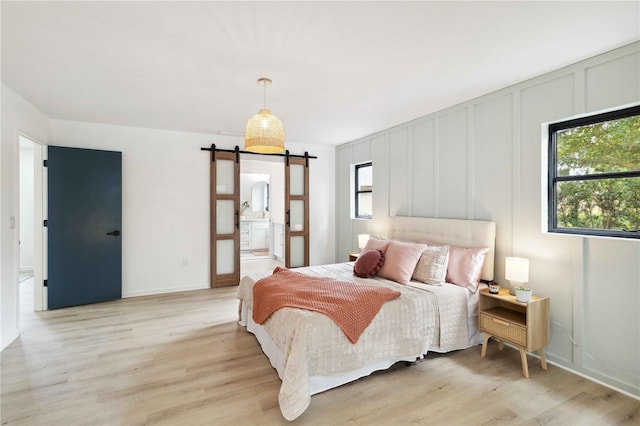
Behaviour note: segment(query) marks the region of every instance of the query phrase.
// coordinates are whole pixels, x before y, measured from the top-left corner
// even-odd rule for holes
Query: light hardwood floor
[[[277,266],[282,266],[283,268],[284,264],[274,258],[261,258],[248,256],[247,258],[241,258],[240,267],[240,272],[241,276],[248,275],[258,272],[271,272]]]
[[[236,287],[135,298],[100,304],[23,315],[23,335],[2,352],[1,424],[58,425],[124,425],[147,424],[172,425],[200,424],[221,425],[258,425],[287,424],[278,408],[279,379],[253,336],[236,323],[237,315]],[[486,359],[480,357],[480,346],[444,355],[431,354],[423,361],[409,367],[402,365],[312,397],[311,407],[293,424],[308,425],[354,424],[373,425],[444,424],[459,425],[482,424],[553,424],[566,425],[637,424],[640,417],[640,402],[551,365],[547,371],[541,370],[538,360],[530,358],[530,379],[522,378],[518,351],[508,348],[501,352],[490,342]]]

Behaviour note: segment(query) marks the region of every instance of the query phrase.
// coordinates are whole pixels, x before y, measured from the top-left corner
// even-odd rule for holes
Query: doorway
[[[242,212],[240,223],[240,275],[242,276],[258,272],[271,272],[277,266],[284,266],[284,236],[283,232],[285,216],[284,209],[284,172],[281,159],[273,159],[276,161],[245,159],[241,159],[240,188],[240,205],[245,207]]]
[[[240,199],[241,163],[240,154],[255,154],[240,150],[237,145],[234,150],[226,149],[218,149],[214,144],[209,148],[201,148],[202,151],[211,151],[210,178],[210,288],[235,285],[241,280],[240,244],[240,217],[241,207],[250,207],[246,198],[242,204]],[[276,208],[283,206],[280,222],[275,222],[271,242],[276,241],[276,245],[271,247],[274,253],[284,252],[284,266],[290,268],[309,266],[309,159],[318,158],[309,154],[299,155],[292,155],[287,152],[283,155],[273,154],[272,158],[284,168],[283,193],[284,202],[280,204],[273,199],[280,191],[271,191],[269,214],[274,216],[274,221],[278,221]],[[245,172],[251,163],[247,160],[244,164]],[[280,240],[278,229],[282,229]],[[273,186],[277,187],[276,182],[271,182]],[[278,244],[283,241],[282,247]]]
[[[44,292],[43,282],[44,264],[43,240],[44,236],[43,227],[43,158],[44,146],[27,136],[19,135],[19,142],[19,286],[18,307],[21,319],[35,311],[46,309],[46,296]]]

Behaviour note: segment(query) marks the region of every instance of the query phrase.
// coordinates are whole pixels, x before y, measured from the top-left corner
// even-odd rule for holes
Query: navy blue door
[[[47,278],[48,292],[48,308],[52,309],[107,301],[121,298],[121,244],[122,188],[121,153],[117,152],[49,146],[47,163],[48,169],[48,274]]]

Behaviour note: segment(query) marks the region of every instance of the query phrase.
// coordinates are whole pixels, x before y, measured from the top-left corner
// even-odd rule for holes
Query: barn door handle
[[[235,214],[236,216],[236,228],[240,229],[240,221],[239,214],[239,210],[236,210]]]
[[[286,213],[287,219],[286,223],[287,227],[291,228],[290,227],[290,209],[287,209]]]
[[[120,231],[119,230],[115,230],[111,232],[107,232],[106,235],[109,236],[118,236],[120,235]]]

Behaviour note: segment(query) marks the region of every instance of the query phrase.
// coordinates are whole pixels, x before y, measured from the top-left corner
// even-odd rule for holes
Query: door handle
[[[111,232],[107,232],[106,235],[109,236],[118,236],[120,235],[120,231],[119,230],[115,230]]]

